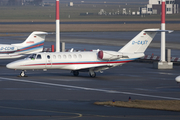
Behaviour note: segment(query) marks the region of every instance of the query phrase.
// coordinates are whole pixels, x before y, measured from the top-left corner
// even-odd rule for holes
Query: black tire
[[[90,73],[89,72],[90,77],[95,78],[96,77],[96,73],[94,72]]]
[[[79,76],[79,71],[73,71],[73,75],[75,76]]]

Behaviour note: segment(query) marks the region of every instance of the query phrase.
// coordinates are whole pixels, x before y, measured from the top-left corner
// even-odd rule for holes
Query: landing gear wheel
[[[89,73],[90,77],[95,78],[96,77],[96,73],[95,72],[91,72]]]
[[[73,75],[76,76],[80,75],[79,74],[79,71],[73,71]]]
[[[25,77],[25,71],[23,69],[20,74],[20,77]]]

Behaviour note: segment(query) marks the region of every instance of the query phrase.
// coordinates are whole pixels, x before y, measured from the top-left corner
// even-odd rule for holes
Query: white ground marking
[[[65,82],[69,81],[73,82],[82,81],[86,82],[91,80],[86,80],[74,79],[52,79],[50,80],[59,81],[67,81]]]
[[[165,75],[163,74],[168,75],[176,75],[178,74],[171,73],[159,72],[159,74]]]
[[[140,96],[147,97],[158,98],[165,99],[176,100],[180,100],[180,98],[169,97],[161,96],[152,95],[144,94],[135,93],[127,92],[119,91],[109,90],[101,89],[93,88],[81,87],[77,86],[65,85],[61,84],[49,83],[43,82],[33,81],[27,80],[23,80],[8,78],[0,77],[0,79],[4,80],[15,81],[29,83],[40,84],[42,85],[55,86],[59,87],[72,88],[91,91],[96,91],[109,93],[116,94],[124,94],[129,95]]]

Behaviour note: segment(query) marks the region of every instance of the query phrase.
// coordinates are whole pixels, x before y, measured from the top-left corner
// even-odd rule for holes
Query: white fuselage
[[[177,76],[175,79],[177,83],[180,83],[180,76]]]
[[[51,53],[53,52],[45,53],[40,53],[34,54],[34,57],[28,57],[24,59],[13,62],[7,65],[8,68],[13,69],[19,69],[23,70],[34,69],[56,69],[75,70],[79,70],[83,69],[100,67],[107,66],[114,67],[131,61],[135,59],[143,56],[143,54],[139,54],[138,56],[134,56],[134,54],[132,55],[136,58],[122,58],[115,60],[103,60],[98,57],[98,51],[91,51],[89,52],[57,52]]]
[[[166,30],[152,29],[146,29],[142,31],[118,51],[95,50],[94,51],[84,52],[53,52],[45,53],[47,52],[33,54],[28,57],[24,59],[12,62],[8,64],[7,63],[7,68],[12,69],[17,69],[22,70],[20,76],[24,76],[25,75],[24,70],[33,69],[31,70],[38,69],[60,69],[71,70],[74,75],[74,76],[78,76],[80,71],[81,72],[88,71],[91,77],[95,77],[96,76],[95,72],[101,72],[104,70],[118,66],[144,56],[144,53],[147,48],[155,36],[157,32],[170,32]]]
[[[0,53],[11,53],[17,50],[18,48],[16,46],[5,44],[0,44]]]
[[[18,54],[14,54],[18,49],[18,47],[13,45],[4,44],[0,44],[0,59],[16,58],[20,57],[22,56]]]
[[[0,59],[12,59],[21,57],[25,55],[25,54],[29,54],[38,52],[42,51],[43,47],[43,43],[38,43],[38,44],[26,46],[24,45],[17,45],[19,44],[15,45],[17,44],[7,45],[0,44]]]

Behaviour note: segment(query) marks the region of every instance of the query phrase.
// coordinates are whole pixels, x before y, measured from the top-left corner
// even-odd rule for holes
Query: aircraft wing
[[[0,59],[15,59],[16,58],[23,57],[25,55],[15,54],[0,54]]]
[[[89,72],[89,70],[93,70],[94,72],[98,72],[104,70],[114,67],[113,65],[103,65],[101,66],[96,67],[92,67],[81,69],[77,70],[83,72]]]

